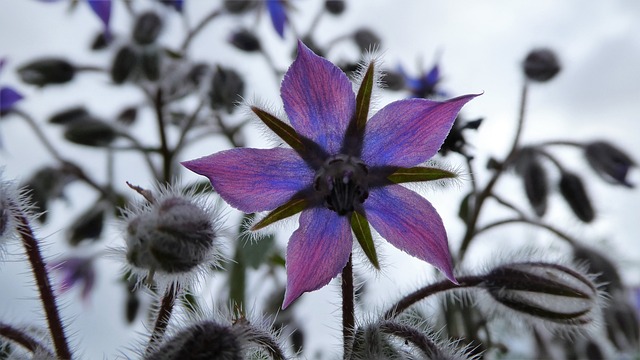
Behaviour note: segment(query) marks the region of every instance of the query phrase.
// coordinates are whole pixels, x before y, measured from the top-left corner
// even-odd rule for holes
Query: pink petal
[[[369,198],[364,203],[367,218],[375,230],[389,242],[396,247],[412,255],[433,265],[445,274],[451,281],[456,282],[453,274],[452,263],[447,241],[446,231],[440,217],[429,201],[423,198],[414,192],[399,185],[390,185],[371,189]]]
[[[293,234],[289,240],[286,257],[287,284],[285,296],[282,308],[286,308],[303,293],[319,289],[328,283],[341,272],[348,260],[352,249],[352,237],[348,217],[338,215],[334,212],[323,207],[317,207],[302,212],[299,223],[299,227]]]
[[[182,163],[187,169],[209,178],[213,187],[227,203],[240,210],[248,213],[271,210],[284,203],[299,191],[311,185],[315,174],[298,155],[294,150],[285,148],[263,149],[238,148],[225,151]]]
[[[285,75],[281,88],[281,93],[285,110],[294,129],[300,134],[316,142],[329,154],[337,154],[340,149],[349,122],[355,111],[355,98],[350,81],[340,69],[325,59],[318,56],[299,41],[298,46],[298,56]]]
[[[431,158],[438,151],[448,134],[458,113],[464,104],[478,95],[467,95],[443,102],[439,102],[423,99],[413,99],[396,101],[386,106],[377,113],[368,121],[366,126],[362,156],[362,160],[369,165],[389,165],[405,167],[411,167],[419,164]]]

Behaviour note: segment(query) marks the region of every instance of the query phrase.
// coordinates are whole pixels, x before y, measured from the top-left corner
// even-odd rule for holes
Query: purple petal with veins
[[[272,210],[288,201],[293,195],[311,185],[314,177],[314,173],[294,150],[285,148],[263,149],[252,149],[244,148],[223,151],[218,153],[182,163],[188,169],[209,178],[213,187],[227,203],[240,210],[249,213]]]
[[[282,308],[286,308],[303,293],[321,288],[340,273],[346,264],[351,253],[353,240],[348,218],[344,216],[339,216],[334,212],[322,207],[316,207],[302,212],[299,227],[290,238],[287,249],[286,258],[287,282],[286,292]]]

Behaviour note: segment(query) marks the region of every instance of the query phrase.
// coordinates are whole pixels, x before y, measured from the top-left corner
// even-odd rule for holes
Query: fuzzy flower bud
[[[353,38],[362,53],[369,51],[374,48],[378,47],[380,45],[381,41],[380,37],[372,31],[368,29],[359,29],[353,34]]]
[[[542,217],[545,213],[547,208],[548,188],[547,181],[547,175],[546,171],[533,150],[525,149],[521,151],[516,164],[516,170],[522,178],[526,194],[530,204],[538,217]]]
[[[232,360],[242,360],[242,347],[238,337],[230,327],[218,324],[211,321],[204,321],[183,330],[168,340],[155,351],[144,358],[146,360],[168,360],[191,359],[209,359]]]
[[[508,308],[527,315],[561,325],[586,325],[592,323],[595,319],[594,313],[598,311],[599,293],[593,282],[585,275],[577,271],[559,264],[536,262],[525,262],[502,265],[496,268],[486,275],[485,281],[480,285],[486,289],[494,300]]]
[[[560,64],[554,52],[549,49],[537,49],[530,52],[524,60],[523,67],[524,72],[528,79],[540,82],[545,82],[552,79],[556,75],[557,75],[561,68]]]
[[[143,190],[142,194],[149,196],[152,202],[127,210],[125,240],[126,244],[125,255],[131,271],[139,276],[138,281],[145,277],[150,281],[154,274],[158,275],[158,281],[165,285],[182,280],[193,281],[195,275],[217,265],[220,249],[216,241],[217,231],[216,217],[208,207],[197,199],[168,190],[164,191],[155,199],[150,191]]]
[[[345,1],[343,0],[326,0],[325,3],[325,9],[330,13],[334,15],[339,15],[343,13],[345,9]]]

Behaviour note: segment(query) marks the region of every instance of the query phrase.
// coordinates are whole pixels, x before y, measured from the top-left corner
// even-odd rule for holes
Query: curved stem
[[[186,123],[182,129],[178,141],[173,150],[174,154],[177,154],[182,148],[184,144],[187,134],[195,124],[198,117],[198,115],[205,105],[205,101],[201,100],[198,106],[195,111],[191,114]]]
[[[31,336],[20,330],[8,324],[0,323],[0,336],[4,337],[20,345],[29,351],[33,353],[39,349],[45,349],[47,348]]]
[[[553,233],[559,237],[566,241],[573,246],[577,245],[578,241],[569,235],[554,227],[550,225],[544,223],[529,219],[523,218],[515,218],[511,219],[507,219],[498,221],[488,224],[483,227],[476,230],[475,235],[477,235],[481,233],[496,227],[508,224],[519,223],[527,224],[545,229]]]
[[[565,146],[576,147],[580,148],[584,147],[584,144],[578,142],[563,140],[557,140],[553,141],[546,141],[541,143],[535,146]]]
[[[511,147],[500,168],[496,170],[494,174],[485,187],[474,199],[474,209],[468,222],[465,234],[462,240],[460,249],[458,255],[458,259],[460,262],[463,260],[470,243],[473,239],[478,219],[484,202],[492,193],[493,189],[500,177],[504,172],[506,168],[517,152],[524,124],[526,109],[528,87],[528,83],[525,81],[522,87],[518,120],[516,131]]]
[[[48,151],[57,161],[61,163],[65,170],[74,175],[81,180],[101,193],[101,195],[108,199],[111,199],[110,192],[104,188],[86,174],[83,169],[73,162],[64,158],[47,138],[42,130],[31,116],[24,112],[16,109],[12,109],[13,112],[23,118],[32,129],[38,138]]]
[[[37,241],[31,228],[27,217],[16,203],[10,205],[15,211],[14,215],[18,224],[18,232],[20,235],[27,254],[28,259],[31,265],[34,276],[45,312],[49,328],[51,334],[57,357],[61,359],[71,359],[71,354],[64,331],[64,327],[61,320],[54,295],[43,258]]]
[[[184,54],[189,47],[194,38],[213,20],[223,12],[218,9],[216,9],[200,21],[196,27],[188,33],[181,46],[181,50]]]
[[[419,289],[404,297],[388,310],[384,313],[384,319],[388,320],[394,318],[406,310],[411,306],[427,297],[437,293],[450,290],[476,286],[483,281],[483,278],[478,276],[465,276],[457,279],[459,284],[455,284],[448,280],[443,280],[437,283],[431,284]]]
[[[341,284],[342,296],[342,315],[343,337],[343,359],[350,359],[352,350],[355,331],[355,318],[354,295],[353,273],[352,264],[352,256],[350,255],[349,259],[342,272],[342,280]]]
[[[517,213],[520,217],[524,218],[525,217],[525,213],[516,206],[510,202],[496,194],[492,194],[491,196],[500,204],[512,210]],[[476,234],[477,236],[477,231]]]

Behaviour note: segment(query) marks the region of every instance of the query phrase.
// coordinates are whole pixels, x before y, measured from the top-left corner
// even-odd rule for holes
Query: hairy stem
[[[176,295],[179,290],[172,284],[166,291],[161,301],[160,307],[158,311],[155,323],[147,346],[146,353],[150,354],[155,345],[161,342],[165,333],[174,307]]]
[[[459,277],[458,280],[459,284],[455,284],[448,280],[444,280],[437,283],[431,284],[415,291],[399,300],[395,305],[385,312],[384,319],[391,320],[406,310],[411,306],[427,297],[443,291],[468,287],[472,287],[478,285],[483,279],[482,277],[474,276]]]
[[[45,347],[31,336],[20,330],[8,324],[0,323],[0,336],[4,337],[20,345],[29,351],[33,353],[39,349],[45,349]]]
[[[552,226],[541,222],[529,219],[522,217],[516,218],[502,220],[493,222],[484,226],[476,231],[476,235],[482,232],[504,225],[516,223],[520,223],[527,224],[547,230],[553,233],[562,239],[566,241],[572,246],[575,246],[578,242],[575,238]]]
[[[54,345],[57,357],[61,359],[71,359],[71,354],[64,331],[64,327],[61,320],[54,295],[42,255],[36,239],[26,216],[19,208],[16,203],[12,205],[16,210],[14,215],[18,223],[18,232],[22,239],[34,276],[45,312],[46,317]]]
[[[355,331],[355,317],[354,294],[353,274],[352,261],[352,256],[350,255],[349,259],[342,272],[342,280],[341,284],[342,294],[342,314],[343,336],[343,346],[344,354],[343,359],[350,359],[352,350]]]
[[[196,27],[188,33],[181,46],[181,50],[184,54],[189,47],[191,43],[198,34],[213,20],[222,13],[219,9],[216,9],[200,21]]]

